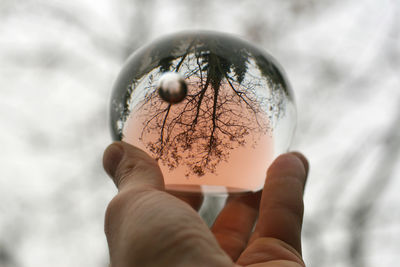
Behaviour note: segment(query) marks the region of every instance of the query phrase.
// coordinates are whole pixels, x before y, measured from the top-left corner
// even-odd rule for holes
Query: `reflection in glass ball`
[[[130,143],[146,151],[158,161],[163,172],[167,189],[176,191],[213,193],[257,191],[263,187],[267,168],[275,157],[288,149],[294,132],[296,116],[293,94],[282,72],[273,58],[258,48],[243,40],[224,34],[209,32],[185,32],[160,39],[141,48],[131,55],[121,72],[114,86],[111,102],[111,125],[113,138]]]

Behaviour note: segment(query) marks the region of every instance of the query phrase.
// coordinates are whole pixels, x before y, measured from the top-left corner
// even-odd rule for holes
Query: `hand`
[[[195,210],[201,205],[202,198],[177,197],[165,191],[163,177],[157,162],[143,151],[124,142],[116,142],[106,149],[103,160],[104,168],[112,178],[118,189],[118,193],[108,205],[105,218],[105,231],[108,243],[112,267],[153,266],[157,267],[178,266],[218,266],[225,267],[241,266],[264,267],[305,267],[301,255],[301,231],[303,212],[303,194],[308,168],[307,160],[299,153],[288,153],[277,158],[269,168],[265,185],[262,192],[230,197],[210,230]],[[253,232],[253,225],[258,217],[257,222]]]

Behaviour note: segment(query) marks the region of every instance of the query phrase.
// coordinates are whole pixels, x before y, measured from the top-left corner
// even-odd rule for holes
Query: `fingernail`
[[[104,154],[103,161],[104,168],[108,174],[112,177],[114,177],[116,171],[119,164],[122,159],[124,154],[124,150],[122,146],[120,144],[114,143],[109,146],[106,150]]]

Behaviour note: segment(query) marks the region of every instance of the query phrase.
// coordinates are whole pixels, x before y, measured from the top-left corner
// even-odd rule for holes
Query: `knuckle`
[[[117,187],[118,187],[131,177],[136,175],[136,174],[148,172],[154,170],[155,168],[159,169],[157,168],[159,167],[149,160],[145,159],[138,158],[134,158],[126,161],[121,164],[120,168],[118,168],[116,172],[114,181]]]
[[[116,224],[116,222],[121,216],[121,215],[123,208],[126,204],[126,198],[120,196],[122,195],[118,194],[109,202],[109,203],[106,209],[105,216],[105,225],[104,229],[105,233],[108,238],[111,237],[112,234],[116,232],[118,224]]]
[[[304,202],[301,198],[299,199],[298,199],[294,196],[287,196],[287,198],[277,198],[272,201],[269,202],[267,206],[270,210],[282,211],[286,214],[293,216],[296,220],[302,220],[304,212]]]

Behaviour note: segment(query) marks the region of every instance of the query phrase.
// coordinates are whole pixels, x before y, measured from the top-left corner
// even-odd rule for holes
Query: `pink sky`
[[[160,160],[159,163],[164,175],[165,185],[171,189],[176,189],[182,191],[198,191],[199,185],[202,186],[202,191],[220,193],[226,192],[225,186],[231,192],[237,192],[254,191],[262,189],[266,175],[266,171],[272,160],[274,155],[273,146],[273,138],[267,133],[257,140],[257,144],[254,148],[249,145],[241,146],[230,151],[228,162],[220,161],[215,173],[206,172],[204,176],[191,175],[186,178],[185,173],[187,166],[182,165],[171,171],[167,166],[163,165]],[[124,138],[123,140],[140,148],[151,154],[143,142],[139,140],[143,127],[143,122],[139,118],[138,114],[132,113],[126,123],[124,129]],[[253,144],[252,135],[246,135],[246,144]],[[159,132],[150,134],[159,139]]]

